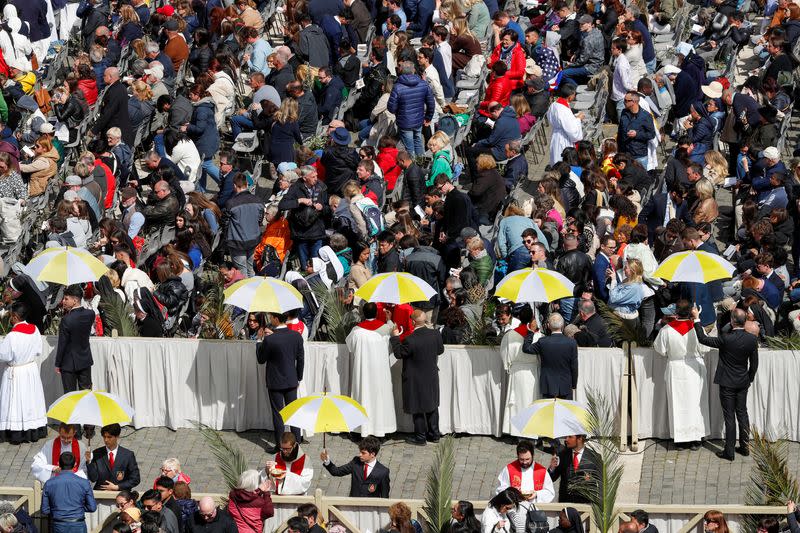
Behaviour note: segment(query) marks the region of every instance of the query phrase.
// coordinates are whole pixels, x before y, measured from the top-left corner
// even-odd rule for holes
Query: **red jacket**
[[[94,164],[103,169],[105,174],[107,187],[107,191],[104,205],[105,209],[111,208],[113,204],[116,190],[116,179],[111,170],[100,158],[96,158]]]
[[[517,42],[512,51],[512,56],[509,68],[505,76],[512,81],[513,90],[522,87],[524,83],[526,60],[525,52]],[[496,61],[500,60],[500,54],[501,46],[499,43],[495,48],[491,56],[489,64],[489,69]]]
[[[90,106],[94,104],[97,100],[98,96],[98,90],[96,80],[92,79],[80,79],[77,84],[78,89],[83,93],[85,99]]]
[[[495,101],[500,103],[505,107],[509,105],[511,92],[514,88],[515,82],[507,75],[498,78],[493,75],[487,87],[484,99],[479,105],[480,113],[485,116],[490,116],[487,110],[490,103]]]
[[[385,148],[381,148],[376,155],[375,161],[381,170],[387,185],[387,192],[392,191],[402,170],[397,162],[398,148],[387,147]]]
[[[248,491],[241,489],[234,489],[229,492],[228,512],[233,519],[238,529],[239,533],[262,533],[263,529],[264,521],[274,515],[274,508],[269,493],[265,493],[258,489],[255,491]]]

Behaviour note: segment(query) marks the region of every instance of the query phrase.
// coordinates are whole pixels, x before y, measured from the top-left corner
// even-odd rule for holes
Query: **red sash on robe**
[[[10,331],[28,335],[33,334],[36,330],[36,326],[32,324],[25,322],[18,322]]]
[[[289,471],[299,476],[301,475],[303,470],[306,457],[306,455],[304,454],[291,463]],[[285,461],[282,458],[282,454],[278,452],[275,459],[277,467],[283,470],[287,470]],[[276,486],[276,493],[280,493],[280,490],[278,486]],[[285,477],[280,482],[280,487],[282,487]]]
[[[365,320],[356,325],[359,327],[370,331],[374,331],[385,325],[385,323],[378,319],[371,319],[369,320]]]
[[[516,327],[513,331],[514,331],[524,338],[525,338],[531,333],[528,328],[528,324],[520,324],[520,325]]]
[[[557,97],[556,103],[560,104],[568,108],[569,109],[570,108],[569,103],[565,98],[561,97],[559,97],[558,99]]]
[[[72,442],[71,451],[75,459],[75,465],[72,470],[73,472],[77,472],[81,461],[80,448],[77,439],[73,438]],[[56,438],[53,444],[51,464],[58,466],[61,453],[61,438]]]
[[[682,336],[684,336],[690,331],[694,330],[694,323],[692,319],[685,319],[683,320],[677,319],[668,323],[668,326],[672,328]]]
[[[298,320],[295,322],[286,322],[286,327],[291,330],[295,331],[301,334],[302,335],[305,330],[305,325],[302,321]]]
[[[510,486],[517,489],[521,489],[522,475],[522,469],[518,460],[507,465],[507,468],[510,482]],[[538,463],[534,462],[533,466],[534,470],[533,474],[534,482],[534,490],[537,491],[542,490],[544,484],[546,469]]]

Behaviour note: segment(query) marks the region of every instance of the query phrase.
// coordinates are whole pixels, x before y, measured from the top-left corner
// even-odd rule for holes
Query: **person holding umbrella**
[[[575,490],[574,484],[581,475],[586,482],[594,480],[599,483],[599,471],[600,459],[596,452],[586,447],[586,435],[567,435],[564,440],[565,448],[552,457],[548,470],[553,482],[561,478],[558,497],[558,502],[585,503],[591,503],[584,495]]]
[[[105,446],[96,449],[92,452],[86,452],[87,472],[89,480],[93,482],[95,490],[130,490],[136,487],[140,481],[140,474],[135,455],[131,450],[119,446],[119,440],[121,433],[121,426],[116,423],[101,427],[101,433]]]
[[[376,437],[368,436],[359,442],[359,455],[355,457],[348,463],[342,466],[337,466],[330,460],[327,450],[323,449],[320,456],[324,466],[333,477],[340,477],[350,475],[351,479],[350,497],[365,497],[388,498],[390,490],[390,469],[377,461],[377,455],[380,449],[380,442]]]

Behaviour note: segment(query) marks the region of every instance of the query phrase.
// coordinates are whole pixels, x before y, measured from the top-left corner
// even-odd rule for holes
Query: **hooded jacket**
[[[30,163],[20,163],[20,171],[24,173],[29,173],[28,193],[30,197],[39,196],[45,192],[49,180],[57,174],[57,162],[60,156],[54,146],[47,152],[38,156]]]
[[[415,130],[421,128],[424,121],[431,121],[435,110],[435,99],[430,85],[415,74],[402,74],[398,78],[391,92],[387,105],[388,111],[395,115],[398,129],[403,130]]]
[[[211,159],[215,155],[219,148],[219,135],[214,117],[215,113],[215,107],[212,98],[208,97],[204,97],[197,102],[193,103],[194,109],[191,120],[187,128],[187,132],[194,142],[198,151],[205,160]]]
[[[715,125],[703,103],[698,101],[692,106],[698,113],[701,117],[699,121],[695,123],[692,129],[692,140],[694,147],[692,154],[692,159],[698,161],[703,161],[702,157],[706,152],[712,148],[715,131]]]
[[[33,50],[29,39],[20,33],[22,26],[22,21],[16,17],[12,17],[7,20],[0,34],[0,49],[2,49],[3,56],[7,64],[15,65],[26,72],[32,68],[30,59],[29,58]]]
[[[188,291],[186,287],[181,281],[179,277],[175,276],[160,283],[154,293],[155,298],[163,305],[167,308],[168,315],[173,316],[177,314],[188,298]]]
[[[704,97],[701,88],[701,86],[706,84],[705,68],[705,62],[703,58],[692,52],[685,59],[681,65],[681,71],[677,76],[674,84],[675,100],[674,116],[681,117],[687,115],[691,104],[696,101],[703,101]]]
[[[260,533],[263,528],[264,521],[274,515],[274,508],[269,493],[265,493],[258,489],[251,491],[240,489],[234,489],[230,491],[228,501],[228,511],[235,523],[237,528],[240,533]]]
[[[78,79],[77,86],[78,90],[83,94],[84,98],[89,106],[94,105],[98,98],[98,87],[95,79],[88,78]]]
[[[328,192],[325,184],[318,182],[315,187],[316,191],[316,201],[322,205],[323,209],[314,214],[309,211],[310,206],[300,205],[297,201],[302,198],[312,198],[303,180],[298,180],[289,187],[278,206],[281,211],[290,210],[288,218],[290,225],[292,240],[296,241],[300,240],[311,241],[324,239],[326,235],[324,217],[330,216],[330,208],[328,204]]]
[[[324,67],[329,65],[330,61],[331,53],[328,39],[321,28],[315,24],[310,24],[301,30],[300,35],[300,41],[298,47],[298,53],[302,59],[313,67]]]

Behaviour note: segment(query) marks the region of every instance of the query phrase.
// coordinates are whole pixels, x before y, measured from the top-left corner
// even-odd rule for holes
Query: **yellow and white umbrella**
[[[526,268],[512,272],[505,276],[498,284],[495,291],[495,296],[509,300],[517,303],[552,302],[559,299],[573,296],[574,284],[563,275],[555,271],[543,268]]]
[[[429,301],[436,295],[436,291],[425,281],[414,275],[402,272],[391,272],[373,276],[355,292],[355,296],[369,302],[376,302],[396,304],[425,301]]]
[[[587,435],[588,413],[581,405],[574,401],[557,399],[542,399],[534,402],[529,406],[517,412],[511,419],[511,424],[524,435],[555,438],[571,435]]]
[[[735,270],[734,266],[721,256],[703,251],[682,251],[670,255],[662,262],[654,272],[652,276],[675,282],[685,282],[706,283],[717,280],[731,278]]]
[[[66,246],[59,246],[46,249],[33,257],[26,267],[26,271],[33,279],[65,285],[97,281],[108,271],[108,267],[100,260],[84,249]]]
[[[125,424],[130,422],[134,413],[133,408],[117,396],[103,391],[82,390],[67,393],[62,396],[51,405],[47,413],[47,417],[69,424],[80,424],[98,426],[103,426],[116,423]]]
[[[224,291],[225,303],[235,306],[250,312],[263,312],[284,313],[289,310],[303,308],[303,299],[299,291],[287,282],[271,277],[253,277],[236,282]]]
[[[360,426],[368,420],[368,416],[364,407],[350,397],[339,395],[332,395],[324,393],[308,396],[295,400],[281,410],[280,414],[286,425],[314,432],[323,432],[323,448],[325,445],[325,432],[338,432],[351,431]]]

